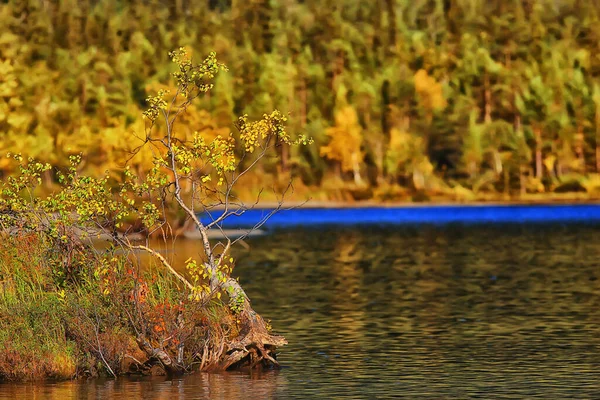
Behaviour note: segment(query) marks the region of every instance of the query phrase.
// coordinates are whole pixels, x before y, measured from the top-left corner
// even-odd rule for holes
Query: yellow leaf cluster
[[[415,91],[416,91],[422,106],[428,111],[436,111],[444,109],[447,104],[446,99],[444,98],[442,85],[429,75],[425,69],[419,69],[414,76]]]
[[[15,95],[18,84],[15,73],[14,72],[14,68],[9,60],[2,60],[0,63],[0,97],[11,97]]]
[[[386,163],[388,172],[392,173],[413,174],[416,172],[426,176],[433,173],[433,166],[426,154],[425,141],[420,137],[405,131],[393,127],[390,133],[390,145],[386,155]]]
[[[321,147],[320,152],[323,157],[340,162],[342,170],[346,172],[352,171],[357,163],[361,161],[363,155],[361,149],[363,136],[362,133],[362,128],[358,120],[358,116],[355,109],[351,106],[346,106],[335,112],[335,126],[326,129],[325,133],[331,138],[328,145]]]

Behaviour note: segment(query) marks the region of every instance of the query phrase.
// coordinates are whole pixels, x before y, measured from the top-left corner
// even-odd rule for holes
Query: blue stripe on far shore
[[[263,227],[269,228],[318,225],[368,225],[433,224],[464,223],[468,224],[491,223],[588,222],[600,222],[600,204],[583,204],[577,205],[469,205],[384,207],[332,208],[300,208],[276,212]],[[222,227],[228,229],[249,229],[267,215],[273,209],[252,209],[239,216],[231,216],[223,222]],[[206,214],[201,214],[202,221],[208,224],[212,219]],[[222,212],[213,212],[211,217],[215,218]]]

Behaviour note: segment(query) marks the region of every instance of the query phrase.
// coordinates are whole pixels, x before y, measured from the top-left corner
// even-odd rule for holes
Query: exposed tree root
[[[225,370],[233,368],[277,367],[279,364],[276,359],[276,348],[282,346],[288,343],[282,336],[272,335],[269,331],[263,318],[254,311],[246,299],[243,310],[238,316],[240,332],[238,336],[228,343],[227,347],[218,364],[214,366],[213,370]]]
[[[288,344],[284,337],[271,334],[264,319],[252,309],[249,298],[239,284],[235,279],[230,278],[225,284],[225,288],[232,298],[243,298],[243,302],[236,320],[239,335],[226,343],[226,348],[215,365],[211,366],[210,370],[225,370],[233,368],[278,367],[279,365],[276,359],[276,348]]]
[[[171,356],[164,350],[159,348],[155,348],[149,343],[147,339],[144,335],[140,334],[136,339],[138,345],[141,350],[145,352],[149,360],[157,360],[162,366],[167,374],[171,376],[176,376],[184,374],[186,372],[183,366],[175,362]]]
[[[244,303],[235,320],[237,335],[231,339],[220,335],[207,340],[202,350],[195,354],[196,369],[204,371],[222,371],[230,369],[241,369],[270,368],[279,366],[276,356],[277,348],[287,344],[286,339],[281,336],[271,334],[264,319],[253,310],[248,299],[244,297]],[[136,339],[138,346],[148,356],[148,361],[144,363],[144,370],[158,363],[165,371],[167,375],[174,376],[180,375],[191,370],[190,365],[186,366],[176,361],[176,356],[161,348],[153,347],[148,339],[143,335],[139,335]],[[236,286],[245,297],[245,293],[234,280]]]

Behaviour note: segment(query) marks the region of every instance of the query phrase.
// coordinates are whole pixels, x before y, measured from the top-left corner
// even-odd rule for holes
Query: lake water
[[[249,248],[236,249],[237,264],[235,272],[253,301],[253,306],[291,343],[279,353],[282,370],[257,373],[196,374],[172,381],[161,377],[38,384],[0,385],[0,398],[99,399],[254,399],[417,398],[431,399],[504,398],[600,398],[600,227],[595,225],[512,225],[293,228],[273,231],[269,234],[247,240]],[[183,241],[176,243],[174,257],[183,260],[197,252],[197,241]]]

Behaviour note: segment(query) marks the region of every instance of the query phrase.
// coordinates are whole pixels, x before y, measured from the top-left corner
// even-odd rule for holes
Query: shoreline
[[[296,209],[351,209],[374,208],[388,209],[389,208],[417,208],[440,207],[476,207],[487,206],[491,207],[508,206],[545,206],[560,205],[564,206],[589,205],[600,205],[600,198],[596,199],[552,199],[544,200],[532,199],[504,201],[499,200],[481,201],[483,200],[471,201],[428,201],[424,202],[406,201],[398,201],[386,202],[370,200],[350,202],[324,201],[291,201],[282,203],[282,212],[289,208]],[[270,209],[276,208],[279,204],[275,202],[265,201],[257,204],[249,210]],[[219,206],[211,210],[223,210],[225,207]]]

